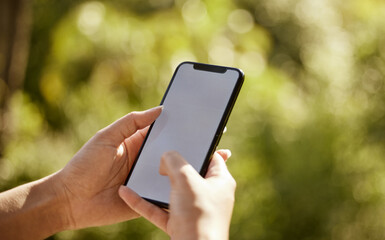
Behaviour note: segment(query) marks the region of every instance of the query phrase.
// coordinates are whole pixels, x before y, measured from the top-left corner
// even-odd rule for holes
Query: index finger
[[[165,232],[167,232],[167,225],[169,217],[169,214],[165,211],[157,206],[149,202],[141,197],[131,189],[125,186],[120,186],[118,193],[119,195],[129,207],[137,213],[145,218],[161,229]]]

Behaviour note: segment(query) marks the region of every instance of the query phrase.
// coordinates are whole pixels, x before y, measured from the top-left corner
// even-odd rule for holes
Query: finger
[[[208,170],[206,174],[206,178],[209,178],[214,176],[218,176],[227,175],[227,174],[231,175],[228,170],[227,166],[224,159],[221,154],[220,154],[217,152],[215,152],[211,160]]]
[[[127,151],[128,149],[128,157],[129,167],[131,167],[133,163],[137,156],[141,146],[148,131],[149,127],[150,126],[147,127],[142,129],[138,131],[130,137],[124,140],[126,141],[124,141]]]
[[[128,206],[133,210],[161,229],[165,232],[167,232],[167,223],[169,218],[169,214],[160,208],[143,199],[132,190],[125,186],[120,186],[119,191],[119,195]]]
[[[134,134],[138,130],[143,128],[153,123],[160,114],[162,110],[163,106],[157,106],[159,107],[152,108],[148,110],[140,112],[132,112],[121,118],[110,125],[103,129],[98,133],[99,137],[106,139],[113,145],[117,147],[127,138]]]
[[[220,156],[221,154],[221,156],[225,162],[232,156],[230,155],[232,155],[230,150],[226,149],[221,149],[216,151]]]
[[[163,154],[161,160],[159,171],[160,174],[169,176],[171,185],[174,186],[182,186],[190,185],[192,181],[194,181],[197,179],[202,178],[196,170],[176,151],[171,151]]]

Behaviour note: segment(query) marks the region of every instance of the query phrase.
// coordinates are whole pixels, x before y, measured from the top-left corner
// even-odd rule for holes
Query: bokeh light
[[[239,67],[245,72],[246,78],[219,147],[231,149],[233,154],[227,164],[238,184],[230,235],[230,239],[350,239],[385,239],[384,207],[385,203],[385,54],[385,3],[374,0],[345,1],[341,0],[274,0],[266,1],[244,0],[164,0],[58,1],[35,0],[30,3],[31,18],[29,46],[26,53],[28,57],[23,84],[11,92],[6,74],[0,75],[0,96],[7,96],[1,109],[0,174],[0,189],[5,190],[29,181],[38,179],[62,168],[88,139],[100,129],[130,111],[146,109],[158,105],[177,65],[185,60]],[[139,219],[109,226],[58,233],[49,239],[168,239],[164,233],[143,219]],[[4,69],[6,42],[5,35],[0,37],[0,70]]]

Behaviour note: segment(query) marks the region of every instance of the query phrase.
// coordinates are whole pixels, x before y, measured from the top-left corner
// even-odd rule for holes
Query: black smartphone
[[[211,158],[219,142],[221,136],[244,80],[244,74],[240,69],[192,62],[183,62],[177,67],[161,102],[163,106],[163,111],[157,119],[151,126],[128,176],[125,184],[145,199],[163,208],[168,208],[171,188],[168,177],[159,174],[160,161],[162,154],[168,151],[177,151],[203,176],[205,175]]]

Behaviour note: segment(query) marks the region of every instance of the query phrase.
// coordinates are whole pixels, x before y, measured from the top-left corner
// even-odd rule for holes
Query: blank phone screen
[[[148,136],[142,148],[133,170],[126,185],[136,192],[142,197],[164,203],[169,203],[170,189],[170,185],[168,177],[159,174],[160,159],[163,154],[168,151],[177,151],[199,172],[200,172],[218,130],[223,119],[226,107],[227,107],[241,73],[235,69],[229,68],[222,72],[217,72],[194,69],[194,63],[183,63],[178,67],[176,72],[163,100],[163,111],[154,123]]]

